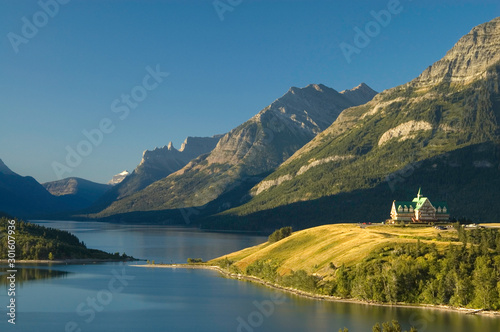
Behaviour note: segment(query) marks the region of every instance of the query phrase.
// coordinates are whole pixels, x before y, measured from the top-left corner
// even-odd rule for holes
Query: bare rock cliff
[[[419,77],[411,82],[417,86],[426,85],[430,85],[442,82],[447,82],[468,83],[479,78],[486,73],[487,68],[500,61],[500,54],[498,50],[500,47],[500,17],[475,27],[466,35],[461,38],[447,53],[443,58],[427,68]]]

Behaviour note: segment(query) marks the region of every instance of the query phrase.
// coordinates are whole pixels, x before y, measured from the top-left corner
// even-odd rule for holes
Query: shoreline
[[[100,259],[84,258],[82,259],[73,259],[41,260],[16,260],[16,264],[72,264],[93,263],[114,262],[130,262],[141,261],[137,259]],[[9,260],[4,259],[0,260],[0,264],[7,264]]]
[[[443,305],[415,304],[395,303],[395,304],[372,302],[355,299],[342,298],[326,295],[321,295],[286,287],[263,280],[257,277],[232,273],[225,270],[218,266],[212,265],[184,264],[147,264],[145,265],[129,265],[133,267],[160,268],[169,268],[200,269],[216,271],[228,278],[253,282],[278,290],[299,296],[316,300],[347,303],[371,305],[375,306],[408,308],[421,309],[429,309],[449,311],[470,315],[478,315],[490,317],[500,317],[500,311],[496,311],[481,309],[475,309],[455,307]]]

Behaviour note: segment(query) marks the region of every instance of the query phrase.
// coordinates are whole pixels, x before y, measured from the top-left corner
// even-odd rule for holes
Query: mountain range
[[[121,199],[143,189],[153,182],[162,179],[184,167],[191,160],[201,155],[208,153],[214,149],[222,135],[216,135],[212,137],[187,137],[178,151],[171,142],[165,146],[151,150],[147,150],[143,152],[142,160],[133,172],[114,188],[117,193],[116,199]]]
[[[311,84],[304,88],[292,87],[281,97],[247,121],[222,137],[211,152],[192,160],[184,167],[168,176],[129,196],[121,197],[94,217],[108,217],[113,216],[113,220],[122,220],[126,213],[133,212],[155,211],[194,208],[207,212],[225,209],[233,205],[239,205],[248,198],[246,191],[252,186],[275,169],[296,151],[331,124],[344,109],[367,102],[377,93],[364,83],[351,90],[346,90],[340,93],[323,85]],[[214,202],[218,207],[206,209],[206,204]]]
[[[0,210],[15,216],[27,218],[60,218],[95,210],[99,211],[116,200],[127,196],[170,174],[186,165],[190,160],[213,149],[222,135],[216,135],[212,137],[187,137],[179,150],[175,149],[171,143],[167,146],[144,151],[141,162],[130,175],[126,170],[112,177],[108,184],[102,184],[75,177],[40,184],[33,177],[22,177],[8,168],[2,160],[0,160]]]
[[[144,189],[151,184],[166,177],[185,166],[188,162],[197,157],[212,151],[218,142],[222,135],[217,135],[210,137],[187,137],[178,151],[171,142],[165,146],[151,150],[145,150],[140,163],[133,172],[125,177],[92,205],[86,212],[89,213],[98,212],[106,208],[113,203]]]

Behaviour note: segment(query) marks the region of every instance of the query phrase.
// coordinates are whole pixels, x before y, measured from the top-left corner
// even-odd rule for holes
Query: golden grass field
[[[447,230],[438,230],[432,227],[414,226],[403,227],[399,226],[385,225],[370,226],[363,228],[356,224],[336,224],[320,226],[296,232],[286,238],[274,243],[265,243],[223,256],[210,261],[209,263],[226,258],[232,261],[240,270],[245,271],[246,267],[257,260],[271,260],[280,262],[279,274],[285,275],[292,270],[296,271],[300,269],[326,277],[331,271],[329,267],[331,261],[337,267],[343,264],[347,266],[353,265],[361,261],[375,250],[380,249],[395,243],[416,243],[419,238],[422,243],[435,243],[439,250],[444,250],[451,243],[461,244],[458,240],[457,232],[453,229]]]

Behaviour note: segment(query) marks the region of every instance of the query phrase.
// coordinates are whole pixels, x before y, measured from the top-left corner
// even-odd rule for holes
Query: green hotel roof
[[[411,202],[409,201],[396,201],[394,202],[396,207],[396,209],[400,206],[404,207],[405,206],[409,207],[412,206],[414,210],[418,210],[428,198],[420,195],[421,190],[419,189],[417,196]],[[432,203],[431,201],[431,203],[436,209],[440,207],[441,208],[445,208],[448,212],[448,207],[446,202],[438,202]],[[439,213],[445,213],[443,212],[436,212]]]

